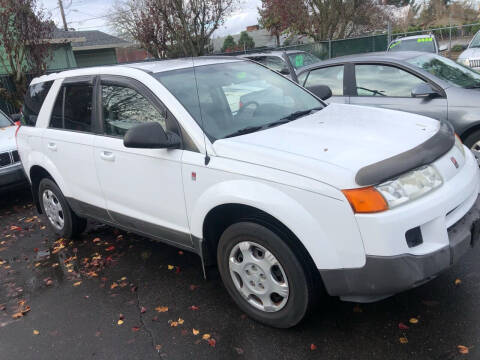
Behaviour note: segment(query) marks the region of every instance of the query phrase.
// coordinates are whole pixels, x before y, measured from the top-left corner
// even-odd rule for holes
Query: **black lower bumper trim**
[[[480,198],[478,198],[472,209],[457,223],[448,229],[450,244],[433,253],[421,256],[406,254],[391,257],[371,256],[366,256],[366,263],[364,267],[356,269],[320,270],[321,275],[328,293],[333,296],[339,296],[349,298],[365,298],[367,302],[369,298],[382,298],[420,285],[432,279],[458,261],[473,245],[478,239],[480,232]]]

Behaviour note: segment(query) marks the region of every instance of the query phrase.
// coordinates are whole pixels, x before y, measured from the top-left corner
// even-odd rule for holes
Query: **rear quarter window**
[[[26,94],[22,111],[23,115],[22,123],[26,126],[35,126],[41,109],[44,101],[54,81],[49,81],[30,85]]]

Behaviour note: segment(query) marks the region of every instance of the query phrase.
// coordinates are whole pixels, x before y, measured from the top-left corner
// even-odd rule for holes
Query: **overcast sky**
[[[112,34],[112,30],[108,27],[107,20],[107,16],[112,6],[114,0],[63,0],[68,26],[77,30],[100,30]],[[249,25],[254,25],[258,23],[258,12],[256,8],[260,6],[261,0],[242,0],[235,11],[226,20],[224,26],[215,33],[215,37],[238,33],[243,30]],[[63,28],[58,4],[58,0],[38,0],[51,15],[57,26]]]

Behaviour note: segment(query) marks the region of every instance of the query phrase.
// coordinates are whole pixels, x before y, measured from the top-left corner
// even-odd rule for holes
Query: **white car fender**
[[[225,204],[238,204],[250,206],[260,210],[274,217],[292,231],[303,244],[319,269],[331,269],[345,267],[359,267],[365,264],[365,255],[362,242],[354,218],[351,213],[347,216],[339,214],[350,210],[342,201],[303,190],[283,185],[245,179],[222,181],[208,188],[196,199],[189,215],[192,235],[203,239],[203,229],[204,221],[208,213],[216,207]],[[313,215],[312,208],[316,208],[316,215],[329,214],[331,215],[321,221]],[[336,217],[345,223],[351,220],[352,224],[338,226]],[[324,211],[319,210],[323,207]]]

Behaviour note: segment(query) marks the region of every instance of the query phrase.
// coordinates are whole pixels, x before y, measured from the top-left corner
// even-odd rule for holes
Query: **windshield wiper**
[[[314,111],[318,111],[323,109],[323,107],[315,107],[317,108],[312,108],[307,110],[297,111],[286,116],[276,121],[269,124],[268,125],[269,128],[275,126],[281,125],[297,119],[301,117],[305,116],[313,112]]]
[[[242,129],[238,130],[232,133],[225,136],[224,138],[228,138],[238,136],[247,134],[255,132],[264,128],[264,126],[252,126]]]

